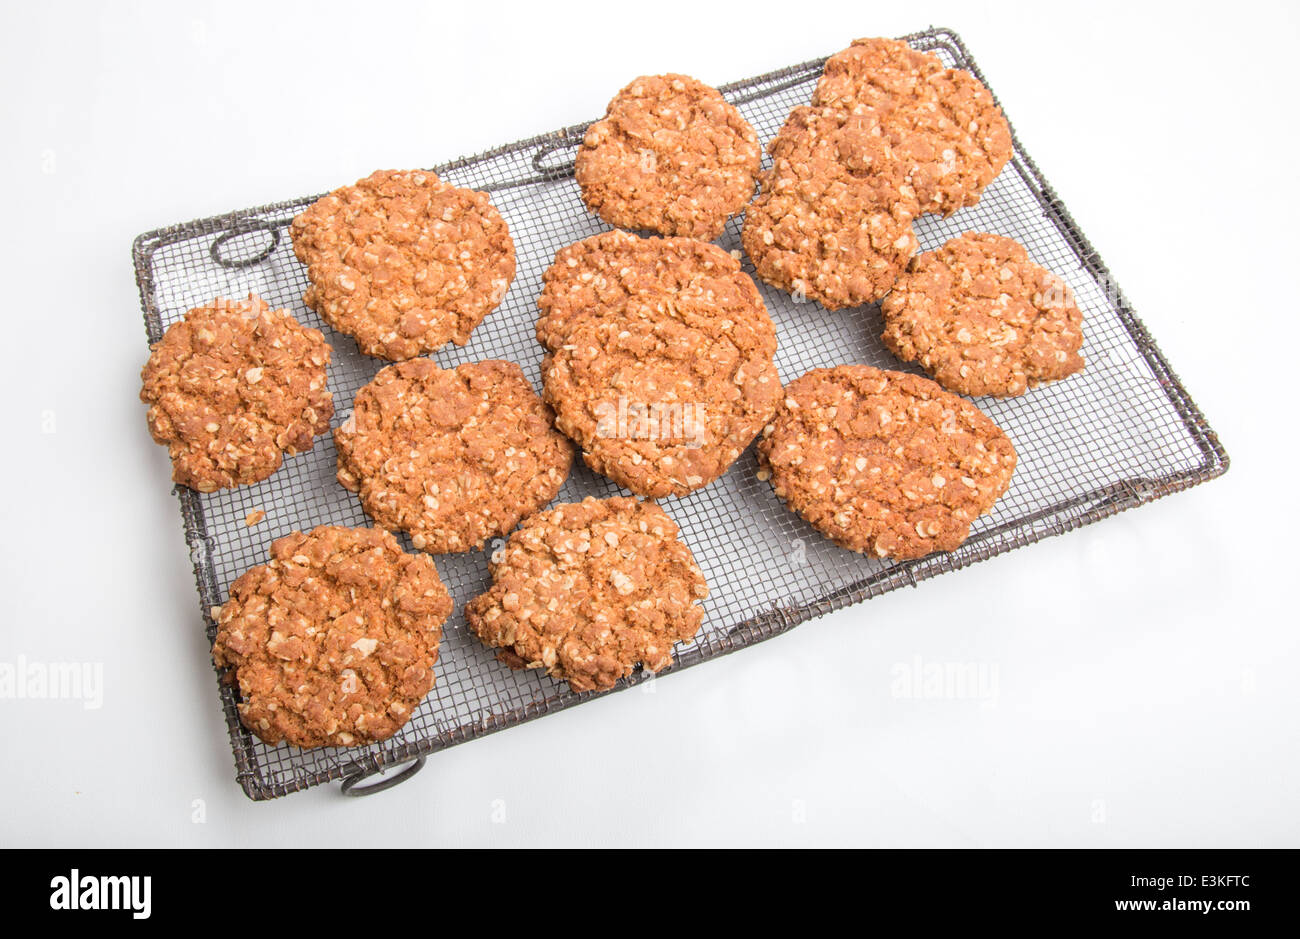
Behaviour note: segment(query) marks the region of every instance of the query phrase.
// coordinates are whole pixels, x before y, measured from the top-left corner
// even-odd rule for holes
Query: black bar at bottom
[[[478,876],[454,877],[460,863],[445,869],[452,877],[434,879],[423,896],[432,910],[480,895],[482,916],[494,918],[503,902],[512,906],[511,921],[526,922],[581,897],[584,920],[603,907],[612,915],[671,920],[673,907],[690,897],[692,907],[714,910],[730,922],[775,916],[855,917],[865,927],[873,921],[930,926],[947,922],[985,928],[998,923],[1071,923],[1101,920],[1183,928],[1197,923],[1232,928],[1261,915],[1271,921],[1291,909],[1289,879],[1297,861],[1292,851],[1201,850],[833,852],[817,859],[794,859],[781,852],[754,852],[667,859],[659,851],[626,851],[592,866],[584,856],[529,862],[503,858],[482,864]],[[244,922],[280,922],[310,913],[356,914],[394,912],[409,903],[410,875],[438,862],[413,852],[315,851],[243,852],[67,849],[7,853],[16,873],[0,880],[0,893],[8,913],[60,920],[117,920],[129,928],[211,919],[221,906]],[[534,869],[553,876],[508,877],[506,871]]]

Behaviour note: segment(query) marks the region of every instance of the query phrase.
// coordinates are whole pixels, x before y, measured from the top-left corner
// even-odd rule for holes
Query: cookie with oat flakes
[[[571,325],[588,316],[620,312],[637,305],[663,309],[679,300],[701,308],[715,309],[721,319],[767,319],[766,309],[752,279],[742,271],[739,260],[716,245],[685,237],[644,237],[617,230],[598,234],[560,248],[543,277],[536,334],[541,345],[553,349],[563,344]]]
[[[688,547],[678,539],[679,528],[659,506],[632,498],[618,497],[559,505],[529,518],[491,558],[492,587],[466,605],[467,623],[487,646],[498,649],[498,659],[512,668],[542,668],[554,679],[567,681],[573,691],[607,690],[639,664],[654,673],[671,664],[674,643],[691,638],[700,628],[708,587]]]
[[[914,49],[904,41],[877,37],[854,40],[848,48],[834,54],[827,59],[813,95],[813,104],[850,110],[860,106],[888,112],[905,102],[925,100],[931,96],[928,81],[946,69],[936,54]]]
[[[786,386],[784,401],[759,443],[760,478],[769,478],[777,495],[794,511],[839,546],[880,557],[908,559],[957,548],[967,538],[972,521],[989,510],[1007,489],[1016,464],[1016,453],[1006,434],[975,406],[922,377],[857,365],[813,370]]]
[[[947,390],[970,395],[1017,396],[1040,384],[1063,378],[1082,369],[1082,314],[1069,288],[1060,277],[1029,260],[1025,247],[1010,238],[987,233],[967,233],[948,240],[939,250],[918,255],[882,305],[885,345],[901,359],[918,363]]]
[[[685,494],[713,482],[740,456],[772,414],[780,397],[779,377],[773,363],[777,335],[756,287],[733,256],[713,245],[685,238],[644,238],[613,231],[562,249],[545,278],[538,332],[549,351],[543,361],[544,399],[556,412],[556,426],[579,444],[587,465],[634,492],[649,497]]]
[[[589,319],[569,333],[566,343],[543,359],[544,400],[556,411],[556,426],[581,447],[585,464],[626,488],[647,497],[681,496],[710,484],[725,472],[754,439],[775,410],[781,395],[779,378],[766,343],[769,333],[741,320],[725,328],[710,315],[679,302],[668,315],[605,316]]]
[[[367,514],[384,528],[409,532],[414,546],[434,554],[470,551],[515,527],[521,519],[551,502],[563,484],[571,466],[572,446],[552,425],[552,414],[514,362],[485,361],[443,370],[426,358],[385,367],[356,394],[352,415],[335,431],[339,482],[358,495]]]
[[[213,660],[240,689],[239,715],[245,727],[269,745],[285,741],[298,747],[358,746],[385,739],[399,731],[432,687],[443,623],[452,610],[452,601],[430,557],[405,553],[391,534],[380,529],[321,526],[309,533],[295,532],[272,543],[269,563],[252,568],[233,583],[228,602],[218,611]]]
[[[290,227],[295,255],[306,267],[310,286],[302,299],[335,329],[353,337],[364,354],[397,361],[433,352],[449,342],[464,346],[474,328],[503,301],[517,269],[514,246],[506,223],[485,193],[454,187],[427,171],[377,171],[368,177],[324,196],[296,217]]]
[[[281,467],[283,457],[312,449],[315,436],[326,433],[333,410],[332,396],[325,384],[332,351],[319,330],[301,325],[286,309],[275,310],[251,293],[246,301],[219,298],[189,311],[183,319],[171,325],[152,349],[142,373],[141,400],[148,404],[148,426],[155,441],[169,448],[175,482],[205,493],[263,481]]]
[[[755,130],[717,90],[685,75],[667,74],[637,78],[620,91],[609,104],[605,117],[589,126],[575,160],[575,175],[587,208],[615,227],[712,240],[720,235],[728,219],[751,199],[762,153]]]
[[[918,247],[911,225],[918,209],[915,191],[874,115],[830,108],[801,107],[794,109],[769,148],[774,164],[762,176],[761,193],[746,211],[741,241],[760,278],[779,289],[809,297],[831,310],[874,302],[886,294]]]
[[[970,71],[945,67],[937,56],[912,49],[898,40],[861,39],[828,59],[813,96],[813,104],[870,114],[879,121],[896,154],[905,162],[907,175],[916,192],[920,211],[947,215],[978,202],[983,191],[1001,171],[1013,152],[1010,127],[988,89]]]

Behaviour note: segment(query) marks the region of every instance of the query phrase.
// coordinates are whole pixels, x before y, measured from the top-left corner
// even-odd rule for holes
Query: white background
[[[104,706],[87,712],[78,701],[0,701],[0,845],[710,845],[1300,845],[1297,619],[1291,599],[1297,502],[1296,353],[1297,14],[1295,4],[1023,4],[613,3],[301,4],[215,3],[102,4],[6,3],[0,28],[0,167],[7,190],[0,234],[5,355],[0,660],[103,662]],[[425,166],[599,115],[613,92],[636,74],[679,70],[716,84],[830,53],[861,35],[897,35],[937,23],[957,29],[971,47],[1027,146],[1105,258],[1234,458],[1227,477],[1088,528],[804,625],[791,634],[684,674],[436,755],[417,778],[379,797],[350,801],[328,786],[266,804],[249,803],[237,787],[164,451],[150,442],[137,392],[146,349],[128,251],[134,235],[165,224],[333,188],[381,167]],[[923,663],[977,663],[998,673],[991,700],[897,698],[895,667]]]

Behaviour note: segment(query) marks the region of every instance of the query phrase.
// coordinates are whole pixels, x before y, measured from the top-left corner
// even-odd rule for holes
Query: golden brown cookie
[[[875,117],[834,108],[796,107],[769,148],[774,164],[762,177],[762,192],[747,209],[741,242],[761,278],[775,287],[816,300],[830,310],[874,302],[886,294],[918,247],[911,225],[917,210],[916,195]]]
[[[927,83],[946,68],[936,55],[914,49],[904,41],[884,38],[855,39],[850,46],[827,59],[813,96],[813,104],[850,110],[858,105],[888,112],[909,101],[922,102],[932,95]]]
[[[272,542],[270,563],[250,569],[232,584],[229,601],[220,609],[213,658],[240,690],[239,714],[245,727],[268,744],[287,741],[299,747],[356,746],[389,738],[402,727],[433,685],[442,625],[453,605],[430,557],[404,553],[392,535],[380,529],[321,526],[308,533],[296,532]]]
[[[529,518],[491,558],[492,588],[466,605],[469,627],[512,668],[544,668],[551,677],[568,681],[572,691],[608,690],[640,664],[654,673],[671,664],[673,643],[691,638],[699,629],[703,613],[699,601],[708,595],[707,585],[688,547],[678,540],[678,526],[655,504],[630,498],[586,499],[580,503],[562,504]]]
[[[410,532],[413,546],[436,554],[468,551],[481,547],[486,539],[511,531],[520,519],[552,501],[567,477],[573,456],[570,442],[552,427],[552,415],[514,362],[486,361],[444,370],[426,358],[388,366],[357,393],[352,414],[335,432],[339,483],[360,496],[365,511],[379,526]]]
[[[685,304],[674,304],[668,314],[594,317],[573,330],[565,344],[543,360],[544,399],[556,412],[556,426],[580,445],[586,465],[632,491],[650,497],[683,495],[717,480],[751,442],[775,410],[782,391],[772,359],[770,333],[750,322],[719,323],[711,313],[692,310]]]
[[[544,272],[536,333],[539,343],[551,349],[563,344],[565,334],[573,322],[592,314],[617,313],[635,305],[662,307],[677,300],[718,310],[725,318],[753,318],[758,310],[767,315],[752,279],[742,272],[739,261],[715,245],[684,237],[647,238],[616,230],[595,235],[558,250],[553,264]]]
[[[961,207],[977,204],[983,191],[1012,156],[1011,129],[988,89],[967,70],[946,68],[934,54],[917,52],[897,40],[861,39],[829,58],[813,97],[814,105],[869,112],[879,121],[897,156],[906,163],[907,176],[916,192],[921,211],[950,215]]]
[[[613,231],[564,248],[545,277],[538,334],[550,351],[543,361],[544,399],[556,412],[556,426],[579,444],[587,465],[634,492],[651,497],[682,495],[714,481],[733,463],[766,423],[781,396],[775,364],[776,334],[756,287],[727,252],[710,244],[683,238],[644,238]]]
[[[175,482],[203,492],[259,482],[273,474],[283,462],[283,455],[311,450],[315,436],[326,432],[333,412],[332,396],[325,386],[331,349],[318,330],[302,326],[287,310],[274,310],[252,293],[244,302],[219,298],[192,310],[166,330],[142,371],[141,400],[148,404],[148,426],[155,441],[169,448]]]
[[[311,285],[303,300],[335,329],[355,338],[362,353],[392,360],[403,360],[437,350],[450,341],[464,346],[473,330],[504,298],[515,273],[515,251],[506,223],[484,193],[453,187],[432,173],[419,171],[378,171],[353,185],[342,187],[317,201],[294,219],[290,228],[296,257],[305,264]]]
[[[814,527],[840,546],[880,557],[908,559],[957,548],[965,539],[975,518],[989,510],[1007,489],[1016,463],[1016,454],[1007,436],[975,406],[925,378],[858,365],[813,370],[786,386],[784,401],[759,443],[760,477],[770,478],[777,495]]]
[[[609,224],[619,227],[712,240],[720,235],[728,218],[740,210],[752,196],[762,154],[756,132],[737,110],[715,89],[683,74],[638,77],[619,92],[610,103],[604,118],[590,125],[576,158],[575,173],[585,205]]]
[[[1082,315],[1068,286],[1060,277],[1030,261],[1024,247],[1010,238],[986,233],[966,233],[950,240],[938,250],[919,255],[882,304],[885,327],[882,339],[888,348],[903,360],[917,362],[946,389],[968,395],[1016,396],[1041,383],[1057,380],[1082,369]]]

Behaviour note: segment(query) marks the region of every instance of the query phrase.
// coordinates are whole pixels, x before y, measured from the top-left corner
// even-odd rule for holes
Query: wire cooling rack
[[[1020,459],[1009,491],[955,552],[900,563],[867,558],[833,546],[780,504],[768,483],[759,481],[752,447],[721,480],[686,497],[664,501],[711,584],[702,632],[677,648],[675,671],[773,637],[813,617],[1069,530],[1215,477],[1227,470],[1227,454],[1101,261],[1017,140],[1013,158],[976,205],[946,219],[926,215],[915,224],[923,251],[967,230],[988,230],[1020,240],[1034,260],[1066,278],[1084,314],[1086,370],[1013,400],[980,399],[978,403],[1013,439]],[[241,728],[235,688],[219,685],[240,783],[251,799],[264,800],[337,779],[353,795],[385,788],[417,771],[429,753],[592,699],[535,671],[510,671],[467,630],[461,610],[488,585],[487,556],[500,540],[485,551],[437,558],[437,566],[457,605],[445,628],[435,688],[398,735],[360,749],[269,747]],[[286,227],[314,196],[165,228],[137,238],[133,256],[150,343],[190,309],[218,296],[241,298],[251,291],[325,332],[336,352],[329,372],[338,425],[347,418],[355,392],[386,363],[360,355],[350,338],[333,332],[302,303],[306,274],[292,253]],[[489,358],[513,359],[538,386],[541,353],[533,334],[541,275],[559,248],[604,229],[581,203],[571,164],[587,125],[579,125],[434,168],[457,186],[488,191],[512,229],[519,273],[501,307],[486,318],[464,348],[444,348],[435,357],[443,367]],[[329,435],[259,485],[205,494],[177,487],[209,641],[216,631],[209,611],[224,602],[233,579],[265,559],[273,539],[321,524],[366,525],[358,500],[335,481],[336,452]],[[910,371],[882,347],[880,310],[876,306],[830,312],[759,284],[779,333],[778,370],[786,382],[813,368],[854,362]],[[824,60],[816,60],[721,88],[767,142],[794,106],[808,102]],[[955,32],[935,28],[906,38],[913,45],[984,78]],[[615,485],[577,465],[558,500],[617,494]],[[733,218],[719,244],[738,251],[740,220]],[[265,510],[265,521],[249,527],[246,515]],[[619,687],[648,679],[639,672]]]

